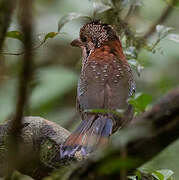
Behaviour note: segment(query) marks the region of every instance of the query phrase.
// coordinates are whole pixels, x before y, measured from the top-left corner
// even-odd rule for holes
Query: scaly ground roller
[[[80,31],[80,38],[73,41],[70,45],[80,47],[82,50],[82,68],[77,91],[77,105],[82,118],[82,122],[78,127],[67,139],[61,147],[60,152],[62,158],[66,157],[70,158],[74,156],[76,152],[80,152],[84,156],[88,155],[92,151],[102,144],[106,144],[111,134],[121,127],[127,122],[132,119],[133,113],[132,106],[128,104],[127,99],[132,95],[135,90],[135,84],[131,69],[125,57],[120,40],[112,26],[96,21],[84,25]],[[121,109],[126,110],[122,118],[111,113],[88,113],[88,109],[105,109],[112,110]]]

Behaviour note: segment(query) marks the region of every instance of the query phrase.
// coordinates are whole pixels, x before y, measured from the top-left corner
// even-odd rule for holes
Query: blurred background
[[[65,24],[57,35],[52,38],[48,38],[44,44],[33,51],[36,69],[34,74],[33,79],[30,83],[29,101],[26,108],[26,115],[35,116],[40,116],[57,123],[71,131],[77,126],[80,121],[76,108],[76,88],[81,66],[81,54],[80,49],[71,47],[70,42],[79,36],[79,28],[83,25],[84,21],[80,19],[75,19]],[[136,63],[140,64],[138,71],[142,69],[139,77],[136,72],[135,67],[133,68],[136,79],[137,91],[148,94],[153,98],[148,107],[148,108],[170,90],[178,85],[179,81],[179,39],[172,42],[171,38],[166,37],[159,42],[154,51],[147,51],[144,47],[137,51]],[[43,40],[46,34],[50,32],[58,32],[58,24],[61,18],[69,13],[80,13],[85,16],[92,16],[94,12],[93,2],[88,0],[36,0],[33,5],[34,25],[34,47],[38,46]],[[18,75],[21,69],[22,55],[5,55],[1,58],[0,75],[0,123],[10,119],[15,111],[17,96],[17,85]],[[139,35],[143,35],[147,30],[159,17],[167,5],[167,2],[163,0],[143,0],[138,4],[129,21],[130,27],[135,34]],[[175,172],[176,179],[179,179],[179,160],[178,156],[179,146],[179,141],[177,141],[152,161],[145,165],[144,168],[153,169],[170,169]],[[179,7],[175,6],[169,16],[164,23],[165,27],[173,27],[172,33],[179,34]],[[22,42],[17,39],[7,37],[3,51],[7,53],[17,53],[22,51]],[[15,12],[13,18],[9,31],[20,31],[18,23],[18,19],[17,12]],[[121,10],[121,18],[127,13],[129,8],[128,3],[129,0],[125,0]],[[158,35],[156,33],[148,39],[150,44],[154,43]],[[125,37],[121,32],[121,38],[126,54],[128,53],[125,42]]]

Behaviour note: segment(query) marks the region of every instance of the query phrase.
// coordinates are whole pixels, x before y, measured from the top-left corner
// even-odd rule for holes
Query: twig
[[[136,38],[134,33],[131,30],[128,23],[129,21],[130,16],[134,9],[133,5],[131,5],[127,14],[123,21],[121,18],[120,20],[119,16],[116,16],[117,18],[118,23],[122,26],[122,29],[124,29],[124,32],[127,37],[129,41],[132,40],[132,44],[134,40],[136,45],[135,45],[138,50],[140,50],[143,44],[145,44],[145,42],[155,31],[156,26],[159,24],[160,24],[164,23],[171,13],[172,11],[172,4],[171,4],[166,7],[161,15],[156,21],[155,23],[151,25],[151,26],[145,34],[141,37]],[[172,3],[176,0],[174,0],[170,3]]]
[[[0,54],[7,55],[15,55],[19,56],[20,55],[24,55],[25,53],[25,51],[16,53],[4,52],[0,52]],[[41,43],[40,41],[40,44],[34,47],[32,47],[32,49],[33,51],[41,47],[46,41],[44,39]]]
[[[14,53],[6,52],[1,52],[0,54],[5,55],[18,55],[16,56],[22,55],[25,53],[23,52]]]
[[[128,23],[131,16],[131,15],[135,9],[135,7],[136,7],[134,3],[132,4],[131,5],[124,19],[124,22]]]

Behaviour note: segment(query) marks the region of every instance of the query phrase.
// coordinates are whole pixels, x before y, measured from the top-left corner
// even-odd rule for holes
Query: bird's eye
[[[81,36],[81,41],[84,42],[88,41],[87,40],[87,39],[84,35],[82,38]]]
[[[87,56],[89,56],[90,52],[91,51],[87,49],[86,54],[87,52]]]

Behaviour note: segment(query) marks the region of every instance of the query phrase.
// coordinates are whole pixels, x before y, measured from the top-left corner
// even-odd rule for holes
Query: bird
[[[130,121],[133,116],[133,107],[129,104],[127,100],[135,92],[136,86],[132,70],[124,54],[120,38],[115,30],[111,25],[97,21],[93,21],[83,25],[80,30],[79,37],[71,42],[72,46],[81,48],[82,52],[82,63],[81,72],[77,88],[77,108],[81,116],[82,120],[80,124],[77,128],[66,140],[60,147],[60,158],[74,158],[76,153],[80,153],[83,158],[87,156],[98,148],[107,144],[111,135]],[[123,116],[119,116],[113,113],[111,113],[116,110],[123,110]],[[102,112],[92,112],[96,109]]]

